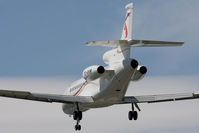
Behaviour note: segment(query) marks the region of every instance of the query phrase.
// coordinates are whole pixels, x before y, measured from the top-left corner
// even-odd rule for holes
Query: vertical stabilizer
[[[132,40],[132,21],[133,17],[132,19],[133,15],[133,3],[129,3],[129,4],[125,6],[126,10],[126,15],[124,24],[122,33],[121,40]]]

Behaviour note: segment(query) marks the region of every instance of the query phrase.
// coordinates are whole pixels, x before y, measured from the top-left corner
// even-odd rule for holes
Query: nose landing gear
[[[77,125],[76,123],[75,128],[76,132],[77,130],[81,130],[81,125],[79,125],[80,120],[77,120]]]
[[[77,111],[74,111],[73,115],[73,119],[77,121],[76,126],[75,124],[75,128],[76,132],[77,130],[81,130],[81,125],[79,124],[80,122],[81,119],[82,121],[82,111],[79,110],[79,106],[77,102]]]
[[[82,121],[82,112],[80,111],[75,111],[74,110],[73,119],[77,121],[76,126],[75,124],[75,128],[76,132],[77,130],[81,130],[81,125],[79,125],[80,121],[81,119]]]

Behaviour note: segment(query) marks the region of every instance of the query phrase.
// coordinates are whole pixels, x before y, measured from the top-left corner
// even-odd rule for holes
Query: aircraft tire
[[[78,125],[78,130],[81,130],[81,125]]]
[[[78,125],[75,125],[75,129],[77,132],[78,128]]]
[[[78,131],[76,130],[81,130],[81,125],[75,125],[75,130]]]
[[[73,119],[76,120],[77,120],[78,114],[77,110],[76,112],[75,110],[73,114]]]
[[[128,119],[131,120],[133,119],[133,111],[129,111],[128,115]]]
[[[133,115],[134,120],[137,120],[138,116],[138,114],[136,110],[135,112],[134,110]]]
[[[78,113],[79,120],[82,120],[82,112],[80,110]]]

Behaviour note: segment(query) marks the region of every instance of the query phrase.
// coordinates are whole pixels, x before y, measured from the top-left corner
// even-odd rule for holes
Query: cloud
[[[185,132],[197,133],[199,129],[198,127],[199,119],[198,111],[199,107],[198,100],[190,100],[188,101],[148,104],[140,104],[142,111],[140,112],[138,121],[129,121],[127,118],[127,113],[130,109],[130,105],[117,105],[105,108],[95,109],[91,109],[83,114],[83,119],[81,122],[82,128],[82,132],[100,132],[125,132],[129,133],[133,132],[138,133],[153,133],[160,132],[187,133]],[[9,133],[13,132],[18,133],[18,132],[23,133],[30,132],[28,133],[43,132],[53,133],[56,132],[62,133],[69,132],[74,132],[75,121],[63,113],[61,108],[61,104],[53,103],[52,104],[32,101],[19,100],[6,98],[0,98],[1,107],[0,114],[0,131]],[[167,77],[147,77],[139,82],[131,83],[128,90],[127,95],[136,95],[168,93],[185,92],[199,92],[198,87],[199,76],[193,76],[186,77],[178,76],[169,76]],[[65,77],[49,77],[44,78],[0,78],[0,88],[11,89],[23,90],[36,92],[61,93],[72,80],[72,79]]]

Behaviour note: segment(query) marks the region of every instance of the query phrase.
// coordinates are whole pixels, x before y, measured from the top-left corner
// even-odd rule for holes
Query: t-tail
[[[130,48],[133,47],[156,47],[181,46],[185,43],[183,42],[177,42],[163,41],[145,40],[133,40],[132,37],[132,30],[133,12],[133,3],[130,3],[125,6],[126,10],[126,15],[122,32],[121,40],[117,40],[99,41],[95,41],[87,42],[86,45],[89,46],[99,46],[112,47],[116,47],[116,49],[111,50],[105,53],[104,55],[105,55],[109,58],[107,63],[114,62],[116,61],[125,59],[130,58]]]

